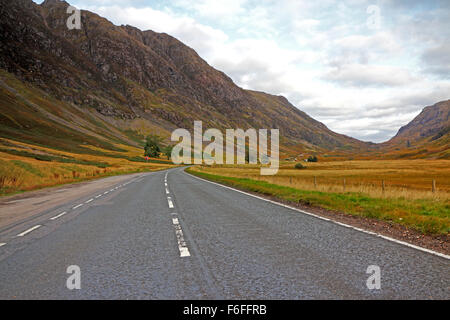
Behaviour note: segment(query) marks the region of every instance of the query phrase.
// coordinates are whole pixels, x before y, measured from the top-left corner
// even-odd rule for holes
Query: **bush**
[[[318,162],[318,158],[315,156],[311,156],[308,158],[308,162]]]
[[[146,144],[144,148],[144,156],[148,157],[157,158],[159,157],[161,150],[160,144],[162,140],[162,138],[156,135],[148,135],[146,139]]]
[[[306,169],[307,167],[302,164],[302,163],[298,163],[295,165],[295,169]]]

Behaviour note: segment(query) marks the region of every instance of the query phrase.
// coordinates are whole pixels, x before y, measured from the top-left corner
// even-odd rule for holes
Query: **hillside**
[[[86,144],[114,150],[114,142],[138,146],[145,134],[157,133],[167,138],[171,131],[179,127],[191,128],[195,120],[203,120],[204,127],[227,128],[279,128],[282,137],[281,150],[287,153],[310,151],[358,152],[366,149],[371,145],[334,132],[295,107],[284,97],[246,90],[239,87],[226,75],[208,65],[195,51],[169,35],[140,30],[131,26],[116,26],[94,13],[82,10],[82,29],[69,31],[66,26],[66,1],[47,0],[40,6],[29,0],[8,1],[0,0],[0,61],[1,95],[0,136],[36,143],[67,150],[79,149],[80,145]]]
[[[402,127],[392,139],[385,143],[379,146],[387,151],[391,157],[406,158],[420,158],[424,157],[435,158],[450,159],[450,100],[446,100],[424,108],[420,114],[408,124]]]

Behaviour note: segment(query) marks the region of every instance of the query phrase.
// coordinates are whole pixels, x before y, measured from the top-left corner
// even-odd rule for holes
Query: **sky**
[[[413,119],[424,107],[450,98],[450,1],[394,0],[218,0],[68,0],[71,4],[81,9],[92,11],[107,18],[116,25],[128,24],[142,29],[168,33],[194,49],[212,66],[226,73],[238,85],[244,88],[285,96],[297,107],[328,126],[331,130],[366,141],[383,142],[395,135],[399,128]]]

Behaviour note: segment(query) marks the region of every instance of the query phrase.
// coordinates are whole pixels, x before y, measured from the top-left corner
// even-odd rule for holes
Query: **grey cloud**
[[[422,56],[422,61],[425,65],[425,71],[431,73],[436,74],[444,78],[450,78],[450,43],[446,43],[436,47],[431,48],[425,51]]]
[[[400,86],[410,84],[416,80],[407,70],[401,69],[392,69],[384,67],[357,65],[346,65],[334,69],[323,75],[322,79],[328,81],[338,83],[345,86],[358,87],[371,87]]]
[[[238,84],[243,86],[248,85],[254,90],[266,91],[267,93],[278,94],[292,90],[291,86],[280,78],[283,72],[275,72],[270,69],[270,61],[263,62],[250,58],[246,58],[238,62],[222,59],[216,59],[213,63],[218,69],[223,70]]]

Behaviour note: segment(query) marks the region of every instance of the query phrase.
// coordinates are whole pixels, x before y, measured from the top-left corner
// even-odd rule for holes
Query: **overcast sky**
[[[409,122],[426,106],[450,98],[450,1],[376,0],[350,0],[346,1],[322,0],[194,0],[71,0],[72,5],[98,13],[118,25],[129,24],[144,30],[149,29],[170,34],[196,50],[208,63],[227,74],[239,85],[245,88],[284,95],[296,106],[318,120],[324,122],[330,129],[367,141],[382,142],[393,136],[401,126]]]

